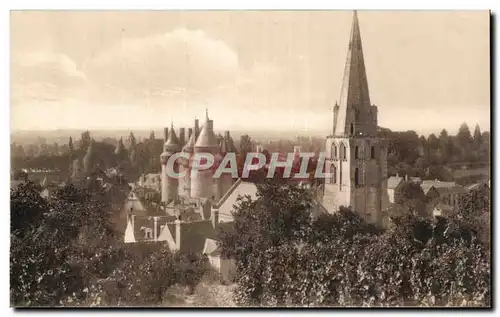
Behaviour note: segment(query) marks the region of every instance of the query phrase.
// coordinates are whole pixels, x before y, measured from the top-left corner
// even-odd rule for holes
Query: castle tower
[[[235,181],[233,178],[231,173],[222,173],[219,178],[215,180],[217,184],[216,201],[220,200],[229,190],[232,186]],[[235,147],[229,131],[225,131],[223,138],[220,143],[220,147],[219,164],[227,153],[234,153],[236,156],[236,149]]]
[[[377,106],[371,106],[357,14],[355,10],[353,18],[347,57],[339,104],[335,104],[333,111],[333,133],[326,139],[326,169],[330,174],[330,178],[325,180],[325,190],[323,200],[324,207],[331,212],[337,211],[341,206],[349,207],[368,221],[374,223],[380,223],[382,210],[386,208],[383,197],[386,193],[387,165],[387,146],[385,141],[377,136]]]
[[[191,177],[191,196],[196,197],[212,199],[215,198],[216,185],[215,187],[213,177],[214,169],[201,170],[203,171],[192,170]],[[219,152],[219,146],[213,130],[213,120],[210,120],[207,111],[205,122],[197,138],[194,148],[194,153],[210,153],[214,155]]]
[[[181,169],[184,173],[184,177],[180,181],[180,192],[187,197],[191,197],[191,159],[194,153],[194,149],[196,141],[196,136],[193,132],[193,128],[189,128],[188,133],[189,137],[187,142],[182,149],[183,152],[188,154],[190,158],[188,159],[182,159]],[[195,125],[196,127],[196,122]]]
[[[167,203],[178,198],[178,178],[173,177],[168,175],[167,170],[167,163],[171,156],[176,153],[180,151],[179,141],[176,135],[172,124],[170,129],[168,131],[168,138],[164,145],[164,150],[160,158],[162,167],[161,176],[161,199],[163,203]],[[177,163],[174,163],[173,169],[177,174],[179,171],[179,167]]]

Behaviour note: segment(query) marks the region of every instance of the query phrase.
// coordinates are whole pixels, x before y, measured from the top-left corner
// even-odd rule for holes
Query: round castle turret
[[[161,198],[162,202],[167,203],[178,198],[178,178],[172,177],[172,175],[168,175],[167,164],[171,156],[180,151],[179,141],[176,135],[172,124],[168,134],[168,138],[164,145],[164,150],[160,157],[161,164],[162,168],[161,181]],[[179,168],[178,164],[174,162],[173,167],[173,171],[178,174]]]
[[[193,169],[191,175],[191,196],[196,197],[212,199],[214,196],[214,182],[213,175],[214,171],[213,169],[201,170],[202,171]],[[219,145],[213,130],[213,121],[209,119],[207,111],[206,119],[194,146],[194,153],[210,153],[214,155],[219,152]]]
[[[183,158],[181,162],[181,172],[184,172],[184,177],[180,180],[182,185],[181,190],[186,197],[191,197],[191,165],[192,157],[194,152],[194,148],[196,141],[196,134],[192,132],[196,130],[197,123],[195,123],[195,129],[190,129],[191,131],[189,138],[187,142],[182,149],[182,153],[183,152],[189,155],[189,159]]]

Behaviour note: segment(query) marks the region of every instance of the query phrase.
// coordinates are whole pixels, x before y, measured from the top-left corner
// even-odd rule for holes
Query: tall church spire
[[[334,112],[336,114],[334,120],[334,135],[347,135],[360,133],[364,134],[372,131],[373,120],[371,112],[371,106],[363,53],[361,37],[358,19],[357,11],[354,11],[349,42],[348,51],[345,67],[339,104],[338,107]]]

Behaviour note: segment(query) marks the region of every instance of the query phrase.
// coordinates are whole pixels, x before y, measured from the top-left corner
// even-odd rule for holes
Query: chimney
[[[218,226],[219,220],[219,210],[212,207],[211,212],[211,219],[213,228],[216,228]]]
[[[257,153],[261,153],[264,149],[262,145],[258,144],[260,145],[256,145],[256,151]]]
[[[409,178],[408,174],[406,174],[405,177],[405,181],[408,182]]]
[[[230,131],[225,131],[224,134],[224,138],[227,140],[231,139],[230,138]]]
[[[200,132],[199,125],[199,119],[195,119],[195,126],[194,130],[195,136],[195,141],[198,137]]]
[[[180,250],[181,242],[181,225],[182,223],[180,219],[176,219],[178,220],[175,220],[175,241],[176,249],[179,250]]]
[[[207,131],[213,131],[213,120],[208,120],[207,123]]]
[[[398,174],[397,172],[396,177],[399,178],[399,173]]]
[[[166,142],[168,139],[168,127],[165,127],[164,130],[164,141]]]
[[[185,128],[183,127],[179,129],[179,141],[181,146],[182,146],[186,143],[185,134]]]
[[[153,218],[154,220],[153,236],[154,234],[153,238],[155,242],[156,241],[158,237],[157,228],[157,222],[158,218],[156,217]]]
[[[188,128],[188,135],[187,139],[189,140],[190,139],[193,132],[193,129],[192,128]]]

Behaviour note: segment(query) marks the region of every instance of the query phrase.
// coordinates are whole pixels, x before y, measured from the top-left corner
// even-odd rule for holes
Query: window
[[[331,168],[332,173],[331,178],[331,184],[336,184],[337,182],[337,169],[335,165],[332,165]]]
[[[338,150],[336,145],[334,143],[333,148],[333,158],[337,158],[338,156]]]
[[[375,159],[375,147],[373,146],[371,146],[371,159]]]
[[[358,159],[359,157],[359,148],[357,145],[355,148],[355,159]]]
[[[358,186],[360,184],[359,179],[359,169],[357,168],[355,168],[354,179],[355,177],[354,182],[355,180],[355,186]]]
[[[341,144],[340,147],[340,155],[343,160],[346,160],[346,148],[344,144]]]
[[[350,134],[353,135],[354,135],[354,125],[352,122],[350,125]]]

